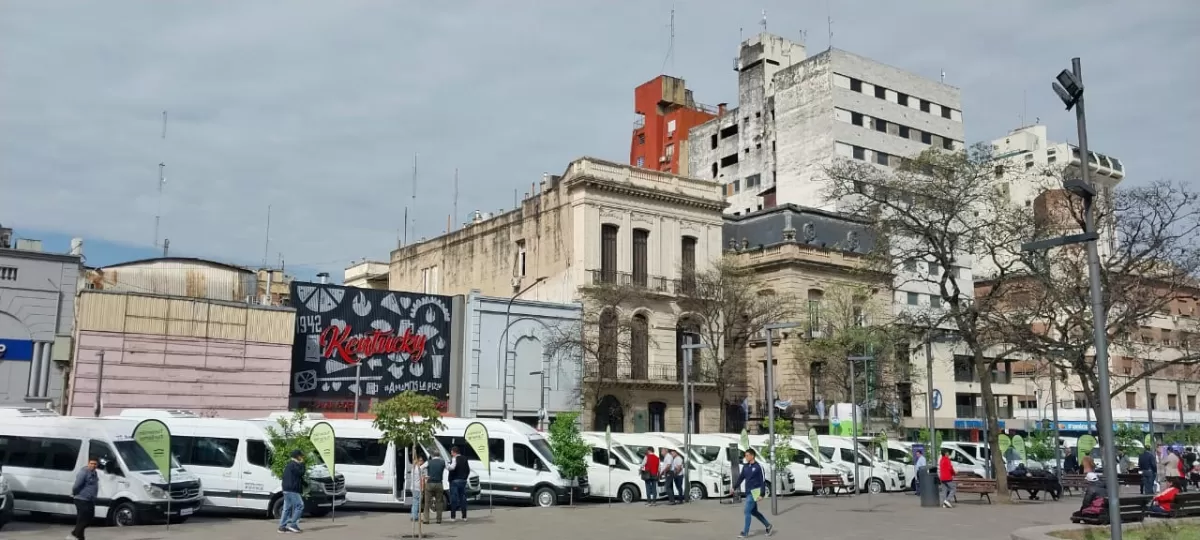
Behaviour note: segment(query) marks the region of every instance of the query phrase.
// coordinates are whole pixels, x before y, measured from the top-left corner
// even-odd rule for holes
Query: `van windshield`
[[[639,459],[635,459],[627,448],[622,445],[614,443],[612,450],[614,452],[623,460],[630,464],[637,465],[642,461]]]
[[[531,437],[529,442],[533,445],[534,449],[552,464],[554,463],[554,455],[550,446],[544,438],[538,437]]]
[[[157,466],[151,457],[136,441],[128,440],[124,441],[116,441],[114,444],[126,468],[131,472],[152,471],[157,470]],[[179,468],[180,466],[173,454],[171,457],[172,468]]]

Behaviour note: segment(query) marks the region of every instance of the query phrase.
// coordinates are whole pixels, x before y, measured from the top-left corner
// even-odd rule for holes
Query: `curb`
[[[1094,526],[1075,524],[1063,524],[1059,525],[1042,526],[1019,529],[1011,533],[1011,540],[1062,540],[1049,535],[1049,533],[1056,532],[1096,529],[1108,530],[1108,526]],[[1155,525],[1163,523],[1185,524],[1195,524],[1200,523],[1200,518],[1177,518],[1175,519],[1159,519],[1149,520],[1137,523],[1129,523],[1122,526],[1123,531],[1135,530],[1150,525]]]

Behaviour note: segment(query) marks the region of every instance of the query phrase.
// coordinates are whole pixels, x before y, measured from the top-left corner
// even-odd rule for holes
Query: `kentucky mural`
[[[433,396],[444,402],[448,399],[452,309],[452,298],[446,296],[352,288],[329,284],[292,282],[291,296],[296,312],[297,327],[293,347],[290,401],[292,407],[316,410],[352,407],[355,399],[384,399],[409,390]]]

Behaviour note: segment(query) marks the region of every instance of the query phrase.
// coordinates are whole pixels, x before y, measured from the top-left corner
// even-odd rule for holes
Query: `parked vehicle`
[[[844,483],[853,491],[857,491],[854,472],[852,467],[842,463],[837,463],[824,456],[817,450],[812,448],[806,437],[792,436],[792,448],[796,449],[792,464],[788,468],[794,473],[796,480],[796,488],[798,492],[817,494],[818,490],[814,488],[810,475],[821,474],[837,474],[841,476]],[[831,495],[831,488],[821,488],[820,494]]]
[[[15,500],[14,510],[74,516],[76,512],[71,493],[77,472],[88,464],[90,457],[98,460],[99,491],[95,507],[95,517],[118,526],[130,526],[169,519],[174,522],[186,521],[204,502],[200,480],[173,460],[169,482],[158,470],[153,460],[132,437],[137,421],[129,419],[64,417],[50,411],[27,408],[0,408],[0,468]]]
[[[582,436],[585,442],[592,446],[592,452],[588,457],[588,476],[591,489],[591,496],[595,498],[615,498],[625,503],[630,503],[646,499],[645,484],[640,475],[641,459],[635,458],[629,449],[615,440],[607,448],[604,436],[589,433]],[[665,491],[665,484],[660,478],[658,494],[661,498]]]
[[[901,474],[901,483],[908,482],[902,489],[915,489],[916,475],[915,462],[911,452],[911,446],[899,440],[888,440],[886,446],[886,454],[882,446],[875,444],[875,440],[865,441],[860,438],[860,442],[876,459],[887,463]]]
[[[731,476],[727,471],[728,467],[722,468],[718,464],[691,457],[685,460],[689,473],[688,496],[692,501],[711,497],[716,498],[729,497]],[[682,445],[668,438],[649,434],[621,433],[613,433],[612,437],[630,450],[639,462],[645,457],[647,450],[651,447],[658,449],[674,449],[683,455]],[[588,432],[602,436],[600,432]]]
[[[198,477],[205,487],[206,507],[260,512],[272,518],[278,518],[283,510],[282,482],[270,469],[272,449],[265,422],[201,417],[193,412],[180,410],[125,409],[118,419],[156,419],[165,423],[171,432],[171,451],[186,470]],[[331,476],[316,454],[308,457],[308,488],[305,500],[305,513],[320,517],[327,514],[335,507],[344,504],[346,495],[344,475]]]
[[[987,477],[987,468],[986,463],[976,458],[974,448],[968,447],[964,449],[962,443],[954,442],[943,442],[941,446],[943,450],[950,450],[950,459],[956,471],[960,473],[965,472],[969,472],[977,475],[981,477]],[[927,457],[927,463],[932,467],[936,467],[941,455]]]
[[[719,434],[700,434],[692,435],[690,440],[693,451],[710,462],[717,462],[730,463],[726,457],[726,451],[731,445],[740,446],[740,436],[732,434],[717,433]],[[773,465],[767,457],[768,453],[765,448],[767,444],[767,436],[750,436],[750,443],[761,456],[759,462],[763,469],[765,480],[764,493],[769,494],[774,489],[773,480],[775,478]],[[795,494],[795,475],[789,470],[780,471],[779,479],[780,485],[777,493],[781,495]],[[739,462],[744,465],[744,457],[739,456]],[[738,485],[732,489],[741,489]]]
[[[526,500],[537,506],[548,507],[574,499],[581,499],[590,495],[589,478],[564,479],[554,465],[554,457],[549,444],[543,435],[525,423],[513,420],[483,419],[441,418],[445,427],[436,437],[445,446],[457,445],[467,458],[472,469],[482,474],[482,494],[505,500]],[[473,422],[482,422],[488,431],[491,470],[490,475],[477,455],[464,438],[464,430]]]
[[[317,413],[309,413],[306,418],[310,422],[325,421],[333,427],[335,434],[335,468],[337,473],[345,478],[346,500],[347,505],[391,507],[410,507],[412,494],[406,479],[412,476],[412,448],[397,449],[391,442],[381,442],[383,435],[370,420],[328,419]],[[424,444],[416,445],[416,453],[426,460],[431,455],[440,455],[448,464],[451,456],[436,439]],[[477,470],[472,469],[468,477],[467,492],[468,499],[476,499],[480,492],[480,477]],[[264,425],[276,425],[277,418],[289,416],[293,413],[280,412],[269,415],[266,419],[251,420]],[[444,485],[449,486],[449,470],[443,477]]]
[[[0,465],[0,530],[12,519],[14,511],[14,506],[15,502],[9,486],[3,475],[3,467]]]
[[[872,493],[903,490],[906,486],[903,476],[903,472],[898,471],[886,462],[872,458],[863,448],[855,446],[852,438],[838,436],[818,435],[819,452],[836,463],[843,463],[852,468],[857,464],[858,468],[856,475],[858,479],[857,487],[861,490],[868,490]]]

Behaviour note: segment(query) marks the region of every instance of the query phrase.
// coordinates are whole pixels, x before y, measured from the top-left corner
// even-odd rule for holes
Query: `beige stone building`
[[[602,305],[589,305],[590,291],[619,287],[639,291],[615,306],[621,338],[607,341],[599,324],[586,324],[582,334],[606,345],[595,355],[583,354],[581,392],[585,426],[602,431],[607,423],[615,431],[682,431],[684,421],[679,347],[681,323],[687,323],[677,301],[690,275],[704,270],[722,253],[722,190],[717,183],[631,167],[593,158],[581,158],[571,163],[561,175],[546,175],[517,209],[494,216],[481,216],[465,227],[442,236],[395,250],[390,257],[388,289],[455,295],[475,290],[487,296],[508,297],[520,292],[523,299],[553,302],[581,302],[598,317],[611,317]],[[698,431],[718,431],[719,408],[713,385],[706,383],[704,366],[699,366],[695,388]],[[478,355],[500,364],[499,351],[481,350]]]

